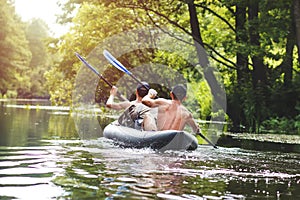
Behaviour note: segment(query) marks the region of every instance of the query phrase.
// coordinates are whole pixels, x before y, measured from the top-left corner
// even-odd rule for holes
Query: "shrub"
[[[280,133],[293,134],[298,133],[299,135],[300,125],[300,121],[299,123],[300,115],[299,115],[294,119],[289,119],[285,117],[279,118],[280,117],[271,118],[262,122],[262,132],[269,132]]]

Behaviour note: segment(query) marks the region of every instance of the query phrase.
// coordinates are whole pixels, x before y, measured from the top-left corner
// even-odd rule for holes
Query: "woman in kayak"
[[[147,95],[148,92],[150,88],[149,84],[145,82],[142,82],[142,84],[138,84],[136,91],[136,99],[133,101],[114,102],[114,97],[116,96],[117,92],[117,87],[113,86],[110,91],[110,95],[106,103],[107,107],[112,109],[119,110],[125,109],[124,113],[119,117],[118,121],[120,125],[127,126],[132,128],[155,131],[157,130],[155,119],[151,113],[150,112],[151,108],[142,104],[142,98]]]
[[[200,132],[200,129],[193,118],[191,113],[186,109],[182,103],[186,98],[186,87],[181,84],[178,85],[174,86],[170,94],[171,100],[162,98],[154,99],[157,93],[154,89],[150,89],[147,95],[142,99],[142,103],[152,108],[156,107],[158,108],[157,123],[157,130],[183,130],[186,125],[190,125],[194,133]]]

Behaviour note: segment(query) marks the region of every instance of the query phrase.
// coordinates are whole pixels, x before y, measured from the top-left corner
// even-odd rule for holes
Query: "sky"
[[[58,0],[15,0],[15,5],[16,13],[21,17],[23,21],[28,21],[33,18],[39,18],[45,21],[48,25],[51,31],[54,32],[54,36],[59,36],[67,32],[67,27],[64,27],[56,23],[56,15],[60,13],[62,11],[61,10],[57,4]]]

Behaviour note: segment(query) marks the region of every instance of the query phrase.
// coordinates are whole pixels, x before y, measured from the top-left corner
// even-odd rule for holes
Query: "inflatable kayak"
[[[156,150],[162,151],[171,150],[193,150],[197,149],[198,143],[197,138],[191,134],[184,131],[171,130],[159,131],[143,131],[128,127],[122,126],[116,121],[115,121],[104,128],[103,134],[105,138],[111,139],[119,145],[123,147],[130,148],[150,148]]]

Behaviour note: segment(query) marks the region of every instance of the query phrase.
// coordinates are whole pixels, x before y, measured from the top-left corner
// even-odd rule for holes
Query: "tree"
[[[275,1],[265,0],[261,1],[235,0],[231,1],[217,0],[207,1],[181,0],[143,1],[129,0],[110,1],[106,0],[96,1],[92,0],[86,1],[70,0],[65,5],[67,9],[66,14],[71,13],[77,4],[81,6],[77,15],[73,20],[74,25],[72,34],[67,35],[56,43],[55,52],[60,51],[63,56],[62,61],[56,65],[50,78],[58,73],[64,78],[64,82],[56,83],[57,88],[67,81],[72,84],[79,65],[73,55],[73,51],[88,53],[100,42],[105,38],[122,31],[129,30],[139,25],[160,27],[171,26],[190,36],[195,40],[194,45],[199,52],[203,50],[197,44],[202,45],[208,54],[210,62],[222,72],[224,83],[227,89],[228,105],[228,113],[234,124],[236,131],[240,131],[239,127],[244,126],[251,131],[260,131],[261,123],[273,117],[295,117],[298,113],[295,106],[299,103],[299,91],[296,87],[299,83],[299,29],[298,0],[287,1],[283,0]],[[211,87],[217,88],[212,95],[218,103],[223,101],[219,95],[222,89],[212,77],[214,73],[207,65],[208,61],[199,59],[205,73]],[[188,65],[184,68],[175,68],[188,72],[196,72],[192,65]],[[172,55],[165,52],[161,54],[150,54],[157,58],[165,58]],[[71,19],[66,15],[61,21],[65,22]],[[201,79],[200,73],[193,73]],[[281,109],[283,103],[285,109]],[[298,50],[294,51],[297,45]]]
[[[50,69],[51,64],[51,60],[48,52],[46,47],[47,43],[46,43],[49,38],[49,29],[47,25],[43,20],[39,19],[32,19],[28,24],[26,31],[26,36],[29,43],[29,47],[32,54],[32,58],[29,66],[31,70],[28,70],[28,76],[30,77],[31,83],[30,92],[25,97],[47,97],[48,93],[45,86],[46,79],[44,77],[44,73]]]
[[[29,90],[29,78],[26,74],[31,56],[31,54],[28,47],[28,43],[25,36],[24,27],[25,27],[18,16],[14,13],[14,8],[11,4],[4,0],[0,1],[1,6],[0,23],[1,27],[0,34],[0,74],[1,78],[0,79],[0,88],[1,94],[6,96],[17,97],[17,92],[21,93]]]
[[[129,11],[120,9],[113,9],[113,10],[102,3],[98,2],[94,4],[86,2],[81,4],[77,1],[69,1],[65,5],[68,10],[65,12],[72,12],[73,4],[80,5],[78,12],[72,20],[74,25],[71,29],[71,33],[66,34],[59,39],[53,39],[49,44],[51,47],[50,51],[57,54],[58,52],[61,59],[53,65],[52,69],[47,72],[46,76],[47,80],[47,84],[53,103],[58,104],[64,104],[71,105],[72,93],[73,89],[77,72],[81,65],[81,63],[74,54],[74,52],[78,52],[84,56],[98,45],[103,39],[121,31],[125,31],[133,28],[132,24],[134,24],[135,19],[135,15]],[[60,77],[59,81],[56,77]],[[100,20],[94,20],[96,19],[102,19]]]

